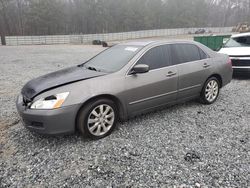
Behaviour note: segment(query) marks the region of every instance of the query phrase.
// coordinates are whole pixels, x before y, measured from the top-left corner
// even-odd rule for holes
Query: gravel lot
[[[69,45],[59,45],[55,46],[38,46],[0,47],[0,177],[0,187],[80,187],[133,187],[250,187],[250,78],[234,79],[231,84],[223,89],[217,102],[210,106],[204,106],[194,101],[168,108],[132,119],[127,122],[120,123],[112,135],[99,141],[93,141],[83,138],[77,134],[69,136],[46,137],[31,133],[22,126],[15,108],[15,99],[21,88],[28,80],[46,73],[77,64],[84,61],[103,49],[102,47]]]

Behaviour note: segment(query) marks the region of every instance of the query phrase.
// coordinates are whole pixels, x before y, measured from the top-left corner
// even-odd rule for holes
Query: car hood
[[[250,47],[234,47],[230,48],[223,48],[218,52],[221,53],[226,54],[230,56],[250,56]]]
[[[23,88],[21,93],[26,99],[30,100],[41,93],[57,87],[72,83],[79,81],[88,79],[108,74],[106,73],[89,70],[83,67],[79,67],[77,66],[75,67],[67,68],[62,70],[45,75],[32,80],[27,83]]]

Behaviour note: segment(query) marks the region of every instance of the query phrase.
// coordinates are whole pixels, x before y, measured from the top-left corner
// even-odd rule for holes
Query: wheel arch
[[[209,80],[209,79],[214,78],[216,78],[219,82],[219,88],[222,88],[223,87],[223,83],[222,78],[219,74],[213,74],[209,76],[206,80],[203,85],[203,87],[200,94],[200,102],[202,102],[204,104],[211,104],[215,102],[218,96],[218,94],[216,98],[213,102],[211,102],[206,101],[206,99],[204,99],[206,84]]]
[[[223,85],[223,81],[222,78],[220,74],[215,73],[213,74],[207,78],[208,79],[204,82],[206,83],[207,80],[211,78],[214,77],[218,79],[220,86],[221,89]]]
[[[119,116],[118,118],[122,120],[126,119],[126,112],[125,108],[123,104],[119,98],[113,95],[107,94],[100,94],[102,95],[98,95],[90,98],[81,105],[77,112],[75,120],[75,124],[76,124],[77,118],[82,108],[86,107],[85,106],[93,101],[100,99],[108,99],[114,102],[117,107]]]

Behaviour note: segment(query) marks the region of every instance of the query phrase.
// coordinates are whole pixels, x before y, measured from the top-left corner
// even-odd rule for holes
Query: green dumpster
[[[206,46],[215,51],[218,51],[223,45],[231,36],[232,35],[216,35],[214,36],[196,36],[194,37],[194,41],[199,42]]]

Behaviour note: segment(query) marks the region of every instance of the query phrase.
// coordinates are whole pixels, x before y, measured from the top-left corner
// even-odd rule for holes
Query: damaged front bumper
[[[41,134],[52,135],[63,134],[67,134],[75,132],[75,119],[79,108],[78,105],[74,105],[66,107],[62,107],[57,109],[47,110],[43,110],[31,109],[29,108],[24,104],[22,95],[20,95],[17,100],[16,103],[17,110],[25,127],[28,129]]]

